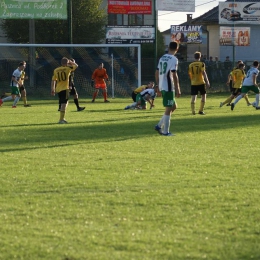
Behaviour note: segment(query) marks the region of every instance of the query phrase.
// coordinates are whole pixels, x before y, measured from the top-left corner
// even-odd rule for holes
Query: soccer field
[[[131,103],[131,99],[110,99],[111,103],[104,103],[102,98],[97,99],[95,104],[80,98],[80,105],[87,108],[78,113],[71,99],[66,118],[70,124],[64,125],[57,124],[59,117],[57,97],[49,100],[29,100],[32,107],[24,108],[21,100],[15,110],[11,108],[12,102],[5,102],[1,108],[0,147],[1,154],[0,165],[0,259],[24,259],[29,260],[47,259],[67,260],[164,259],[220,259],[235,260],[260,259],[260,189],[259,136],[260,112],[251,107],[247,107],[245,101],[241,100],[232,112],[228,106],[219,107],[219,103],[225,100],[229,93],[221,95],[215,94],[208,95],[205,111],[206,115],[190,115],[190,96],[178,98],[178,108],[172,117],[170,130],[177,136],[171,137],[160,136],[154,129],[164,111],[161,98],[156,98],[154,110],[124,110],[125,106]],[[249,95],[250,102],[254,100],[254,95]]]

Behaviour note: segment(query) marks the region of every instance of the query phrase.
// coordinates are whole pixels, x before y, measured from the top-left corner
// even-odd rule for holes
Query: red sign
[[[133,1],[115,0],[108,0],[108,14],[152,14],[152,2],[150,1]]]

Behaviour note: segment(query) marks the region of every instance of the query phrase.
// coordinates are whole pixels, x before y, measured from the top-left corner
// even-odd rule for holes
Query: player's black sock
[[[79,108],[79,104],[78,99],[74,99],[74,102],[77,108]]]

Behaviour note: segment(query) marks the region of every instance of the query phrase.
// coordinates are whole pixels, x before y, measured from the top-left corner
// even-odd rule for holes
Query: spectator
[[[220,81],[222,78],[223,77],[222,72],[222,64],[219,60],[217,56],[215,56],[215,58],[213,66],[213,78],[218,81]]]
[[[210,82],[212,82],[214,80],[213,69],[214,63],[213,58],[214,57],[210,56],[207,67],[208,77]]]

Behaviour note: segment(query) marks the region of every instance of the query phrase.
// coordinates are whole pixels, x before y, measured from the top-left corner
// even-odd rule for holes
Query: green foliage
[[[142,58],[150,58],[155,56],[155,48],[156,44],[142,44],[142,50],[141,48]],[[165,46],[164,39],[162,34],[158,29],[157,32],[157,57],[161,57],[164,54],[165,50]]]
[[[72,0],[72,27],[73,31],[72,40],[74,44],[96,44],[101,42],[105,36],[105,28],[107,16],[104,9],[99,8],[103,0]],[[55,43],[57,44],[62,43],[69,43],[69,24],[67,20],[35,20],[35,43],[44,43],[48,44]],[[29,43],[29,24],[28,20],[10,20],[6,19],[2,23],[3,28],[9,40],[14,43]]]
[[[87,109],[78,113],[71,99],[67,114],[68,125],[57,125],[59,118],[57,97],[51,100],[29,100],[33,107],[24,109],[20,101],[16,109],[11,108],[11,102],[5,102],[1,108],[0,149],[1,154],[0,203],[0,259],[52,259],[71,260],[174,259],[256,260],[260,258],[259,185],[260,180],[258,159],[259,149],[257,138],[260,124],[259,111],[247,106],[244,100],[240,101],[232,112],[229,107],[219,108],[219,102],[226,99],[227,95],[209,95],[205,108],[206,116],[190,115],[190,97],[181,97],[178,101],[179,108],[172,114],[171,131],[177,135],[173,137],[163,137],[154,132],[154,126],[164,113],[161,97],[155,100],[155,109],[145,111],[123,109],[132,99],[111,99],[111,103],[104,103],[101,95],[94,104],[80,96],[80,104]],[[251,101],[255,98],[250,96]]]

